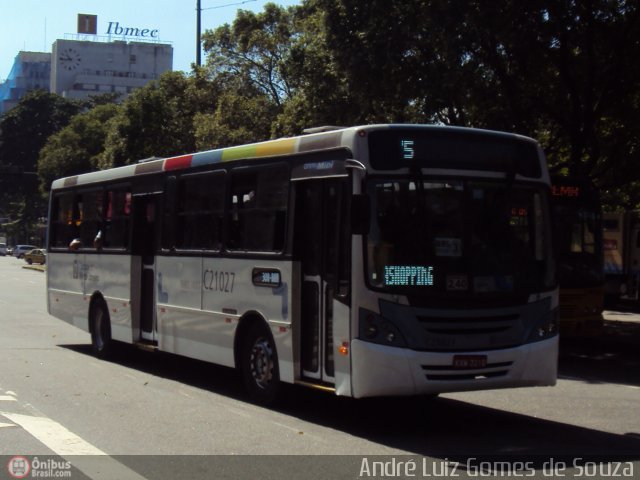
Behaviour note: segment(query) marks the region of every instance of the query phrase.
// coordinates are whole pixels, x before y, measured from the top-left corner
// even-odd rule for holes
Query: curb
[[[23,265],[22,267],[23,269],[27,269],[39,271],[44,272],[46,271],[46,266],[44,265]]]

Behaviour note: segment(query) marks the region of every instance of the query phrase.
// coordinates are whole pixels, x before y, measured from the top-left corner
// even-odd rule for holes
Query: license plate
[[[457,369],[472,369],[485,368],[487,365],[487,355],[456,355],[453,359],[453,367]]]

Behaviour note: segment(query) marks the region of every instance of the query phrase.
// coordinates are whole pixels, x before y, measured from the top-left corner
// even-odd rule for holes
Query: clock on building
[[[64,68],[68,70],[74,70],[80,65],[81,59],[80,53],[76,50],[72,48],[66,48],[60,53],[59,59],[60,65]]]

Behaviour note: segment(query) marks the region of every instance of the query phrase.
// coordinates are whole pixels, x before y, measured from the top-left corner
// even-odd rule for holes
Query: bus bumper
[[[548,386],[555,385],[557,377],[558,355],[558,335],[549,339],[512,348],[497,350],[448,353],[418,351],[402,348],[392,347],[356,340],[351,342],[353,396],[357,398],[373,396],[416,395],[530,386]],[[487,367],[474,369],[468,368],[462,369],[454,367],[454,356],[466,356],[486,356]]]

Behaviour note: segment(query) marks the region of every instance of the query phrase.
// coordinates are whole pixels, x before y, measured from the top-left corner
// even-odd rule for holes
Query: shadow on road
[[[563,456],[594,456],[608,460],[640,460],[640,432],[630,432],[626,435],[618,435],[485,407],[447,398],[380,398],[353,400],[286,384],[282,401],[271,410],[392,448],[430,457],[455,459],[464,462],[466,458],[500,456],[519,457],[542,462]],[[178,381],[188,385],[241,401],[248,401],[235,370],[164,353],[149,353],[125,346],[114,363],[160,377]],[[64,345],[64,347],[82,354],[91,355],[91,348],[87,345]]]
[[[561,339],[559,367],[559,373],[561,377],[568,377],[594,383],[611,383],[640,386],[640,322],[619,321],[605,321],[602,335],[591,337],[570,337]],[[624,318],[624,312],[616,312],[616,316]]]

